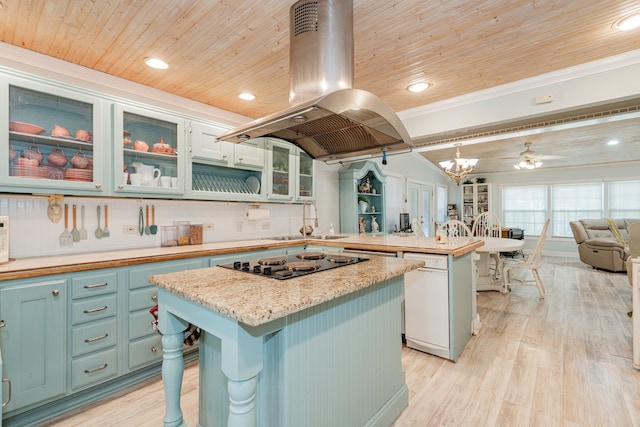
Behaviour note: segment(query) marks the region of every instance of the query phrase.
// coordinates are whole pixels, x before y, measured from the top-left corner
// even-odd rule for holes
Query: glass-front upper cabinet
[[[315,193],[315,161],[305,152],[287,141],[266,138],[267,166],[268,187],[267,198],[271,200],[302,201],[314,199]]]
[[[285,141],[279,141],[267,139],[267,198],[271,200],[280,200],[293,201],[295,198],[295,177],[296,173],[295,164],[295,153],[296,147]]]
[[[185,174],[184,169],[184,121],[177,117],[159,112],[121,104],[114,104],[113,144],[114,148],[114,192],[119,193],[127,193],[164,196],[180,195],[184,193]]]
[[[296,158],[298,166],[297,170],[298,170],[296,186],[297,195],[297,199],[302,200],[312,200],[315,196],[315,182],[314,178],[315,172],[315,162],[307,153],[300,149],[297,149],[297,154]]]
[[[109,165],[108,135],[103,116],[104,103],[101,99],[39,81],[6,76],[3,82],[0,96],[3,105],[8,105],[1,111],[0,134],[9,135],[2,140],[8,153],[7,161],[0,161],[0,179],[2,188],[11,191],[96,195],[102,194],[107,190],[104,185],[107,174],[105,165]]]

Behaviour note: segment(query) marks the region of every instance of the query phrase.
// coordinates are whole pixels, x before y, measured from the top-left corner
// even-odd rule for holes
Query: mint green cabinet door
[[[3,352],[5,377],[12,381],[12,399],[3,410],[5,414],[28,405],[54,397],[64,395],[66,391],[66,344],[67,330],[66,279],[57,279],[30,283],[0,290],[0,317],[5,325],[0,331],[0,346]]]

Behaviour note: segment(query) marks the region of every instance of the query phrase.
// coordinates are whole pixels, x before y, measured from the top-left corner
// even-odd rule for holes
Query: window
[[[608,192],[609,216],[613,218],[640,218],[640,182],[636,181],[623,181],[621,182],[613,182],[609,184]]]
[[[570,227],[569,222],[581,219],[595,219],[604,217],[603,188],[603,183],[592,183],[590,184],[564,184],[551,186],[551,206],[552,210],[551,223],[551,236],[558,237],[572,237],[572,233]]]
[[[547,186],[543,185],[535,185],[537,186],[514,187],[505,187],[502,192],[503,205],[503,226],[507,227],[522,228],[527,235],[539,235],[546,220],[547,216]]]
[[[569,223],[579,219],[616,218],[640,218],[640,181],[635,181],[625,181],[567,184],[517,186],[505,186],[502,190],[502,211],[503,225],[507,227],[516,227],[524,229],[526,235],[539,235],[546,219],[551,217],[551,230],[550,235],[554,237],[573,237]]]

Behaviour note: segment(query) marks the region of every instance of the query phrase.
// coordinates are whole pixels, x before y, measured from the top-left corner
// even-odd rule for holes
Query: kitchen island
[[[401,363],[401,305],[403,297],[403,274],[421,266],[421,261],[372,256],[369,261],[286,280],[276,280],[218,267],[152,276],[149,280],[159,286],[159,326],[163,336],[164,360],[162,369],[166,400],[165,426],[184,426],[179,402],[183,369],[182,350],[183,332],[190,322],[199,326],[203,332],[200,348],[200,425],[254,426],[259,425],[296,426],[321,426],[390,425],[408,403],[408,394]]]

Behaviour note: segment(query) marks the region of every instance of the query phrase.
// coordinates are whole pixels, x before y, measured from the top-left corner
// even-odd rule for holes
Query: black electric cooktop
[[[323,252],[303,252],[298,254],[283,256],[264,258],[247,261],[237,261],[232,263],[218,265],[221,267],[276,279],[287,279],[315,273],[322,271],[354,264],[366,261],[370,259],[352,256],[327,254]]]

